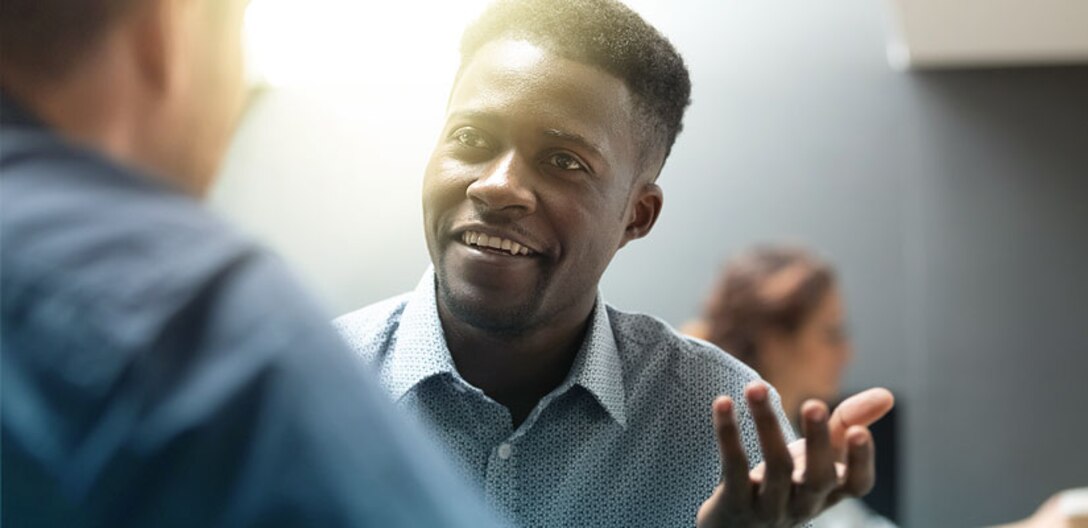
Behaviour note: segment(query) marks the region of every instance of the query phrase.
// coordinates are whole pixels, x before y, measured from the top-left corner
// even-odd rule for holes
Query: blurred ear
[[[663,193],[660,187],[655,183],[650,182],[644,184],[638,192],[628,217],[623,239],[620,245],[621,249],[627,242],[644,237],[650,232],[660,214],[663,204]]]
[[[123,23],[132,44],[138,75],[153,92],[162,94],[169,91],[174,79],[178,59],[180,18],[187,2],[180,0],[150,0],[135,9]]]

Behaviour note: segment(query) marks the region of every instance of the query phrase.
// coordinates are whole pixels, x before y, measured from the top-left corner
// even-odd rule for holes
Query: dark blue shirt
[[[2,516],[3,526],[488,526],[490,522],[475,497],[421,439],[418,429],[395,416],[384,395],[335,334],[322,311],[274,257],[235,232],[195,200],[142,173],[121,167],[92,151],[70,145],[4,97],[0,120],[0,295],[2,299]]]

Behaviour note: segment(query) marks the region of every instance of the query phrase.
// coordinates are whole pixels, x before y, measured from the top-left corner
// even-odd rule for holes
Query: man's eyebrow
[[[488,112],[473,110],[458,110],[450,113],[447,119],[449,121],[467,121],[471,122],[476,121],[493,121],[497,119],[495,115]]]
[[[556,129],[545,129],[543,132],[544,135],[561,139],[579,144],[593,152],[597,157],[603,157],[601,148],[595,143],[581,135]]]

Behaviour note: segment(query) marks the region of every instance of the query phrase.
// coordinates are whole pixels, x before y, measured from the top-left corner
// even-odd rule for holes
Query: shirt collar
[[[382,372],[383,380],[391,392],[394,400],[399,400],[416,386],[432,377],[443,375],[459,378],[445,339],[438,313],[435,289],[435,276],[432,266],[427,271],[410,297],[402,314],[388,365]],[[579,385],[586,389],[620,426],[626,427],[625,395],[621,360],[606,307],[599,293],[585,339],[566,380],[556,392],[564,392],[574,385]]]
[[[410,297],[402,313],[388,366],[381,374],[395,401],[400,399],[417,385],[432,377],[444,374],[458,376],[443,333],[437,309],[433,268],[429,268]]]
[[[572,368],[569,378],[572,382],[587,389],[620,426],[626,427],[625,394],[622,364],[606,305],[598,292],[597,299],[585,340]]]

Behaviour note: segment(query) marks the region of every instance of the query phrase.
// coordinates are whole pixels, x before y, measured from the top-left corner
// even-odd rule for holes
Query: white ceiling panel
[[[890,0],[892,11],[892,33],[888,51],[892,65],[903,68],[1013,66],[1026,65],[1088,63],[1088,0]]]

